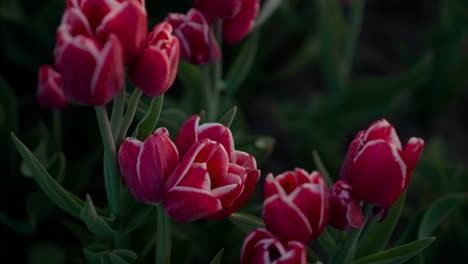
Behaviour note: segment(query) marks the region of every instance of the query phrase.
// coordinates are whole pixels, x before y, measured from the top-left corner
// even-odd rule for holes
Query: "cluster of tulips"
[[[199,65],[214,63],[221,59],[222,53],[212,30],[215,21],[222,25],[222,39],[228,43],[237,42],[246,36],[252,28],[259,9],[259,0],[194,0],[194,7],[186,14],[168,14],[164,22],[158,23],[147,35],[147,14],[143,0],[67,0],[67,7],[57,31],[57,39],[54,53],[56,70],[46,64],[39,69],[38,101],[48,108],[64,108],[70,100],[78,104],[102,106],[110,102],[123,88],[126,73],[136,88],[149,97],[159,96],[169,89],[175,80],[180,59]],[[374,122],[367,130],[360,131],[351,144],[340,174],[340,179],[328,190],[326,182],[318,171],[310,173],[299,168],[275,177],[270,173],[266,178],[263,191],[265,196],[263,215],[266,229],[255,229],[246,238],[242,250],[241,263],[247,263],[307,263],[306,248],[310,241],[320,236],[327,224],[341,230],[347,230],[362,227],[365,221],[362,207],[373,206],[373,211],[383,221],[389,209],[407,187],[424,145],[421,138],[411,138],[403,148],[395,129],[385,119]],[[132,137],[114,141],[120,172],[129,190],[138,201],[145,204],[162,204],[167,215],[180,222],[227,217],[240,208],[252,194],[260,177],[255,158],[248,153],[236,150],[232,133],[228,127],[219,123],[200,123],[200,116],[194,115],[186,120],[173,141],[167,128],[160,127],[143,141]]]

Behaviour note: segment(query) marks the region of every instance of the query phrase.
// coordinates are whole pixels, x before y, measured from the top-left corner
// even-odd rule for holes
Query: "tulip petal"
[[[289,241],[287,244],[289,248],[289,249],[279,260],[278,258],[277,264],[306,264],[307,262],[306,251],[305,247],[302,243],[295,241]]]
[[[402,159],[404,160],[407,167],[407,172],[405,181],[405,185],[405,189],[409,183],[412,173],[413,170],[416,166],[424,146],[424,141],[420,138],[413,137],[411,138],[410,138],[405,147],[402,153]]]
[[[244,185],[242,184],[229,184],[231,185],[226,185],[216,188],[212,190],[212,194],[220,200],[224,209],[232,205],[235,200],[237,199],[244,189]]]
[[[61,109],[65,108],[68,104],[68,100],[65,96],[61,86],[61,76],[54,70],[48,65],[42,65],[39,70],[38,75],[38,85],[37,96],[39,104],[45,107],[52,108]]]
[[[266,230],[262,228],[257,228],[248,234],[245,239],[242,248],[241,259],[241,263],[244,264],[248,264],[255,263],[251,261],[256,252],[255,250],[257,245],[259,241],[269,238],[274,237],[271,233]]]
[[[195,188],[204,190],[209,191],[211,190],[211,181],[207,170],[207,166],[206,163],[193,163],[186,174],[179,183],[178,186],[183,186]]]
[[[203,190],[182,186],[178,186],[165,193],[163,201],[164,207],[169,216],[176,220],[181,222],[192,221],[200,219],[207,215],[212,214],[222,209],[221,202],[209,192]]]
[[[402,149],[402,145],[394,127],[385,119],[381,119],[381,120],[376,121],[372,124],[370,126],[366,131],[365,135],[364,136],[364,141],[367,142],[374,140],[381,139],[385,140],[390,143],[393,144],[400,150]]]
[[[168,137],[160,133],[156,133],[148,138],[144,142],[138,158],[137,170],[140,181],[142,185],[145,196],[152,201],[159,202],[162,197],[162,193],[164,186],[165,179],[174,169],[177,165],[178,161],[178,153],[176,147]]]
[[[353,228],[358,228],[364,225],[364,217],[361,206],[360,205],[357,201],[351,201],[347,206],[346,215],[346,219],[348,224]]]
[[[258,12],[259,8],[259,4],[260,0],[244,0],[242,7],[239,13],[235,16],[229,19],[223,20],[223,40],[228,43],[234,43],[240,40],[246,36],[250,32],[253,27],[255,22],[255,18]]]
[[[265,200],[264,205],[263,218],[265,222],[265,226],[283,242],[295,240],[306,244],[309,243],[313,236],[313,231],[307,218],[295,204],[286,197],[281,197],[281,195],[274,195]]]
[[[138,175],[137,170],[137,166],[138,156],[143,145],[143,143],[133,138],[127,138],[122,144],[119,150],[118,157],[119,164],[121,169],[122,175],[127,186],[130,191],[137,200],[144,203],[150,203],[151,201],[145,197],[141,185]]]
[[[215,123],[207,123],[197,127],[198,139],[200,140],[206,138],[221,143],[225,149],[229,157],[230,161],[235,163],[234,147],[234,141],[231,132],[228,127],[221,124]]]
[[[247,169],[257,169],[257,166],[255,158],[251,155],[245,152],[236,150],[235,152],[234,150],[235,159],[235,163]]]
[[[111,11],[113,6],[111,5],[112,1],[94,0],[86,0],[81,2],[81,8],[83,12],[86,16],[91,26],[91,28],[95,29],[103,18]]]
[[[281,192],[283,192],[285,196],[286,194],[283,188],[279,183],[274,177],[273,174],[269,173],[265,179],[264,188],[263,193],[264,191],[264,198],[266,199],[273,195],[278,194]]]
[[[401,158],[395,145],[390,144],[384,140],[375,140],[366,144],[356,157],[349,178],[349,182],[360,199],[373,204],[388,208],[397,200],[405,186],[406,174],[406,166]]]
[[[241,9],[241,6],[247,1],[239,0],[214,0],[216,1],[208,0],[194,0],[194,5],[197,9],[201,11],[208,17],[212,19],[217,18],[230,18],[238,14]]]
[[[187,152],[198,140],[198,136],[196,131],[198,126],[199,121],[200,119],[198,115],[193,115],[187,119],[179,131],[179,132],[174,142],[178,149],[180,156],[180,158],[183,158]]]
[[[347,181],[349,177],[354,160],[355,157],[364,144],[364,143],[363,139],[366,132],[367,131],[363,130],[356,135],[355,139],[351,143],[341,169],[340,174],[340,180],[344,180]]]

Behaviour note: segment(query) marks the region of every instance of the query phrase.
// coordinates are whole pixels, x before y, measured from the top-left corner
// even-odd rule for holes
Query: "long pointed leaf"
[[[418,254],[435,240],[435,237],[429,237],[405,245],[367,256],[356,261],[352,264],[398,264],[403,263]]]
[[[225,248],[221,249],[210,263],[211,264],[220,264],[221,262],[222,257],[224,252],[224,249]]]
[[[230,127],[236,115],[237,111],[237,106],[235,106],[232,108],[222,117],[221,116],[220,120],[217,122],[224,125],[227,127]]]
[[[25,161],[29,168],[32,172],[34,178],[40,187],[44,192],[56,205],[69,214],[76,218],[80,219],[80,213],[82,206],[83,208],[84,201],[74,195],[65,189],[56,182],[48,173],[42,165],[26,146],[12,133],[12,138],[20,154]]]
[[[80,217],[84,222],[89,230],[99,238],[111,239],[115,235],[116,231],[112,229],[102,216],[98,214],[94,205],[89,195],[87,195],[85,203],[80,213]]]
[[[263,220],[261,218],[251,215],[238,213],[234,213],[229,217],[227,219],[237,226],[242,230],[246,232],[249,232],[254,229],[260,227],[265,227]]]
[[[136,138],[143,140],[147,137],[153,133],[159,120],[164,100],[164,94],[161,94],[161,95],[152,99],[150,107],[144,118],[140,121],[136,128],[135,133]]]

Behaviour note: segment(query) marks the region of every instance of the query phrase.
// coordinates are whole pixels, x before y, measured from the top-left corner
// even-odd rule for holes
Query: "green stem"
[[[133,120],[137,109],[138,103],[142,94],[142,91],[136,88],[135,89],[130,99],[125,115],[119,135],[116,142],[116,145],[119,146],[124,139]]]
[[[116,149],[112,133],[110,124],[105,106],[101,106],[95,108],[100,131],[102,137],[104,148],[104,178],[107,198],[111,209],[114,214],[119,215],[120,199],[120,180],[119,173],[117,168]]]
[[[118,137],[122,124],[124,111],[125,101],[125,87],[123,87],[114,100],[113,103],[112,113],[110,122],[111,126],[112,134],[116,139]]]
[[[330,263],[343,264],[350,263],[354,254],[356,248],[357,242],[362,232],[366,227],[370,221],[373,207],[367,203],[365,211],[365,220],[363,226],[357,229],[351,230],[347,239],[344,244]]]
[[[171,244],[171,224],[169,216],[165,212],[162,204],[156,205],[157,215],[157,230],[156,237],[155,260],[155,264],[167,264],[170,262]]]
[[[57,150],[61,150],[62,148],[62,128],[61,115],[61,111],[57,110],[53,110],[52,115],[52,119],[53,132],[56,144]]]
[[[365,0],[358,0],[353,2],[350,21],[347,41],[345,44],[344,56],[343,61],[344,72],[346,77],[346,81],[348,82],[351,70],[353,58],[357,41],[360,34],[363,19],[365,3]]]
[[[208,105],[207,122],[215,122],[218,114],[219,106],[220,95],[222,75],[222,58],[210,66],[209,67],[210,71],[209,72],[209,77],[208,81],[211,82],[211,91],[210,93],[211,95],[209,99],[210,101]],[[222,20],[218,19],[214,23],[213,27],[214,29],[215,37],[220,49],[222,50]]]

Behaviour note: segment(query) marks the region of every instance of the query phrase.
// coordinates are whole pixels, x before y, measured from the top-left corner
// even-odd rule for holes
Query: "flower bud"
[[[234,43],[242,39],[250,32],[254,25],[255,21],[259,8],[259,4],[260,0],[243,0],[242,8],[240,10],[234,17],[227,19],[223,20],[223,40],[228,43]]]
[[[329,206],[328,195],[326,185],[320,173],[315,171],[310,174],[301,168],[294,171],[288,171],[275,178],[270,174],[267,176],[264,187],[264,192],[265,198],[263,216],[267,229],[268,229],[283,242],[295,240],[307,245],[313,238],[318,238],[327,224]]]
[[[169,135],[166,129],[160,127],[153,135],[149,137],[143,142],[133,138],[127,138],[121,146],[118,155],[118,159],[123,177],[130,191],[136,199],[143,203],[152,204],[160,202],[162,198],[164,184],[168,176],[178,164],[178,152],[175,146],[169,138]]]
[[[172,27],[168,22],[163,22],[156,25],[148,36],[146,41],[146,45],[134,63],[129,66],[129,76],[133,83],[144,92],[146,96],[153,97],[157,96],[168,90],[173,83],[176,77],[178,66],[180,48],[178,39],[172,35]]]
[[[355,196],[352,189],[351,185],[342,180],[340,180],[333,185],[329,192],[329,199],[330,207],[328,223],[337,229],[342,230],[348,230],[360,227],[364,224],[364,218],[360,202]]]
[[[403,149],[399,138],[393,126],[390,125],[387,120],[383,119],[375,122],[366,130],[359,133],[351,144],[340,174],[340,178],[348,182],[352,187],[358,199],[385,208],[391,207],[408,185],[412,172],[416,165],[424,145],[424,141],[419,138],[411,138]]]
[[[213,63],[221,58],[221,52],[210,28],[210,26],[201,12],[195,9],[190,9],[187,15],[172,13],[166,17],[166,21],[171,24],[174,30],[174,34],[179,38],[181,49],[181,57],[182,59],[194,64],[202,64]]]
[[[283,243],[266,230],[261,228],[258,228],[248,234],[244,242],[242,249],[241,264],[271,264],[275,263],[288,264],[307,264],[306,251],[306,247],[301,243],[297,241],[289,241],[283,244]]]
[[[61,87],[61,76],[54,70],[48,65],[42,65],[39,70],[38,77],[38,85],[37,96],[39,104],[45,107],[53,109],[61,109],[65,108],[68,104],[68,100],[65,96]]]

